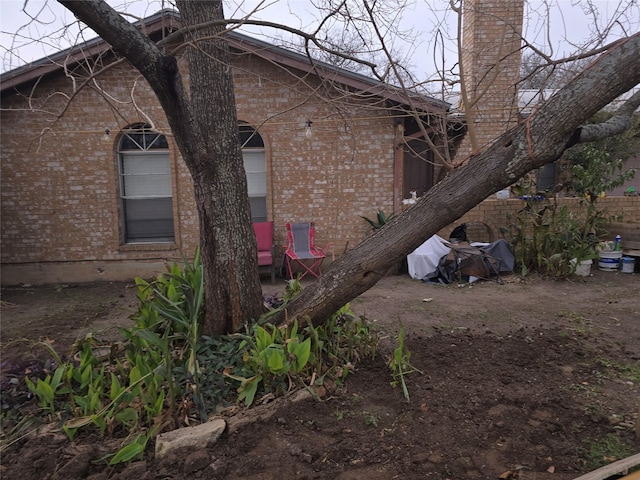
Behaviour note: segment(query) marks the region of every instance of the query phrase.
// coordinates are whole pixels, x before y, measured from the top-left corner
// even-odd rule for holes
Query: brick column
[[[479,148],[483,149],[499,136],[518,122],[517,86],[521,56],[520,52],[524,5],[524,0],[464,0],[463,8],[462,64],[468,98],[472,106],[466,113],[468,124],[474,124]],[[460,161],[472,154],[472,148],[468,134],[461,145],[456,156],[456,161]]]

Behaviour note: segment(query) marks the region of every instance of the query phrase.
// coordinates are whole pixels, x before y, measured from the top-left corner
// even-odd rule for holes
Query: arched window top
[[[152,129],[150,125],[142,123],[137,123],[123,129],[119,144],[119,151],[138,150],[168,149],[168,144],[165,136]]]
[[[239,129],[240,137],[242,148],[264,148],[264,143],[262,138],[256,129],[250,125],[246,124],[240,124]]]

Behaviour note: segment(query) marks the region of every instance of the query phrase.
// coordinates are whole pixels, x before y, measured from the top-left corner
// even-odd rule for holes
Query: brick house
[[[6,73],[1,76],[2,106],[1,262],[2,284],[73,282],[129,279],[165,271],[165,262],[191,255],[198,244],[198,226],[190,174],[181,158],[157,99],[142,77],[126,62],[116,63],[105,42],[97,39]],[[378,209],[397,212],[410,190],[426,191],[433,183],[433,166],[417,156],[433,158],[406,108],[409,100],[389,85],[322,63],[311,65],[304,56],[234,32],[229,33],[237,108],[254,221],[273,220],[277,246],[284,245],[286,222],[316,221],[318,244],[332,243],[331,257],[360,242],[370,231],[360,216],[374,217]],[[179,17],[174,11],[163,11],[144,20],[145,32],[156,41],[179,27]],[[436,126],[449,107],[446,103],[423,96],[411,98],[427,122]],[[70,74],[77,75],[76,84],[80,84],[88,72],[110,65],[84,88],[74,92]],[[431,141],[441,149],[442,137],[434,128]],[[403,147],[403,134],[411,148]]]

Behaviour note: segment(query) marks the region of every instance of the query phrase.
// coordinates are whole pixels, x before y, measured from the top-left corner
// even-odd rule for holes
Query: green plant
[[[311,352],[311,338],[303,339],[302,335],[298,335],[298,326],[297,321],[290,329],[285,327],[279,327],[269,324],[264,326],[256,325],[248,335],[240,335],[244,342],[242,346],[246,348],[244,359],[245,367],[252,375],[248,378],[235,375],[227,372],[227,376],[241,382],[238,399],[248,406],[253,403],[260,384],[262,383],[266,391],[278,395],[287,389],[287,382],[290,387],[308,364]]]
[[[510,235],[517,262],[524,276],[533,269],[558,277],[564,277],[573,273],[578,262],[597,258],[595,247],[605,232],[604,226],[609,219],[598,207],[598,199],[606,192],[621,185],[635,175],[635,169],[624,171],[623,150],[627,156],[629,152],[619,146],[613,150],[622,155],[614,159],[608,152],[609,148],[605,145],[588,144],[576,146],[569,150],[564,161],[569,163],[572,176],[563,184],[567,191],[580,199],[579,208],[571,213],[566,206],[559,206],[555,192],[538,192],[534,183],[526,175],[512,188],[525,202],[523,208],[515,215],[507,215],[507,227],[501,229],[502,233]]]
[[[589,144],[576,148],[570,157],[572,161],[571,178],[568,184],[568,190],[577,196],[584,199],[594,208],[598,199],[602,194],[622,185],[628,180],[633,179],[635,175],[635,169],[624,170],[624,162],[622,158],[612,158],[607,150]]]
[[[136,282],[140,304],[138,311],[133,317],[136,322],[134,329],[121,331],[132,344],[137,344],[135,350],[151,349],[161,353],[162,374],[169,379],[179,377],[179,384],[184,388],[180,392],[173,381],[168,381],[168,398],[171,412],[174,412],[180,395],[185,391],[189,392],[201,420],[207,419],[207,410],[201,395],[200,376],[201,372],[198,362],[198,349],[204,302],[204,281],[200,250],[196,249],[192,264],[185,259],[183,269],[174,263],[166,275],[161,275],[152,283],[137,277]],[[150,368],[158,368],[158,364]]]
[[[243,355],[243,340],[235,336],[224,335],[212,337],[202,336],[197,354],[199,365],[201,369],[200,378],[200,389],[202,400],[206,407],[208,412],[214,412],[218,406],[235,402],[237,395],[236,390],[229,378],[224,372],[242,375],[244,370]]]
[[[51,413],[55,413],[55,405],[54,401],[56,396],[68,391],[64,385],[63,380],[69,367],[69,364],[62,364],[55,369],[53,375],[47,374],[45,379],[37,378],[35,384],[29,377],[25,377],[26,384],[30,391],[38,397],[40,403],[40,407],[47,410]]]
[[[507,215],[508,226],[501,229],[502,233],[510,237],[516,261],[523,276],[532,271],[537,271],[557,277],[566,277],[575,271],[576,262],[596,258],[595,246],[605,220],[601,212],[570,211],[566,205],[559,205],[556,197],[540,199],[530,198],[524,200],[524,207],[514,215]]]
[[[241,401],[250,406],[263,394],[280,395],[297,386],[308,388],[323,383],[327,375],[343,379],[362,356],[375,353],[377,341],[364,318],[356,319],[348,304],[337,312],[323,325],[274,326],[265,318],[247,326],[244,334],[210,337],[200,336],[204,291],[200,258],[197,252],[192,263],[186,262],[183,269],[174,264],[167,273],[151,281],[136,279],[139,308],[133,316],[134,327],[120,329],[124,341],[113,348],[106,362],[95,357],[94,350],[101,346],[94,337],[78,342],[74,361],[64,362],[51,345],[45,343],[53,358],[40,373],[24,380],[49,419],[55,415],[63,421],[63,429],[71,440],[82,428],[95,427],[103,435],[127,435],[117,453],[105,456],[104,460],[112,464],[134,460],[142,455],[150,439],[161,429],[178,427],[178,418],[199,416],[202,420],[220,404]],[[284,305],[301,292],[300,281],[290,281],[284,296]]]
[[[410,363],[410,352],[404,343],[405,337],[405,331],[403,325],[400,323],[398,338],[398,346],[394,349],[393,354],[389,362],[389,367],[391,368],[393,379],[392,386],[396,386],[399,382],[402,387],[404,397],[409,403],[410,399],[405,379],[405,375],[416,372],[422,374],[422,372]]]
[[[371,219],[362,215],[361,218],[367,222],[371,226],[374,231],[378,229],[383,227],[386,223],[390,222],[394,217],[393,212],[391,215],[387,216],[382,210],[378,210],[376,215],[376,219]]]
[[[375,355],[377,344],[377,337],[371,333],[365,318],[356,319],[348,304],[336,312],[327,322],[317,326],[308,324],[301,329],[297,323],[290,327],[280,327],[267,323],[273,313],[286,307],[289,301],[301,292],[302,287],[299,281],[294,280],[289,282],[280,307],[266,314],[255,325],[247,325],[247,333],[231,335],[231,339],[241,340],[239,348],[244,350],[242,368],[235,364],[224,369],[224,376],[241,383],[238,389],[238,400],[243,402],[248,406],[253,404],[258,395],[265,394],[280,395],[296,385],[307,387],[322,384],[327,374],[338,380],[344,379],[352,369],[354,363],[364,356]]]
[[[369,412],[363,412],[364,417],[365,425],[370,426],[377,427],[379,422],[379,417],[377,414]]]
[[[598,257],[596,250],[596,246],[598,243],[598,238],[592,233],[574,232],[574,236],[569,245],[569,250],[571,258],[575,258],[577,262],[588,260],[592,260]]]
[[[75,362],[63,362],[50,344],[43,344],[55,359],[39,378],[25,378],[25,384],[37,397],[41,406],[51,414],[57,414],[64,420],[63,429],[71,439],[81,427],[95,425],[102,435],[111,434],[118,430],[128,431],[129,439],[110,461],[116,463],[130,460],[140,456],[151,437],[166,424],[163,419],[169,419],[177,426],[177,404],[188,405],[186,398],[191,398],[202,418],[207,416],[199,392],[198,349],[204,290],[200,257],[197,251],[193,263],[186,262],[183,269],[174,264],[166,275],[161,275],[153,282],[137,279],[139,308],[132,318],[137,322],[131,329],[119,329],[125,340],[120,358],[110,358],[108,363],[99,362],[93,353],[95,339],[91,338],[79,343]]]

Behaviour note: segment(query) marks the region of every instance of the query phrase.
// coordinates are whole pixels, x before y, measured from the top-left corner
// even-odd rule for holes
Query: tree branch
[[[638,90],[616,110],[616,112],[611,118],[604,122],[597,124],[590,124],[584,125],[579,128],[579,134],[576,138],[576,143],[592,142],[615,135],[622,133],[629,127],[633,115],[635,111],[640,105],[640,90]]]

